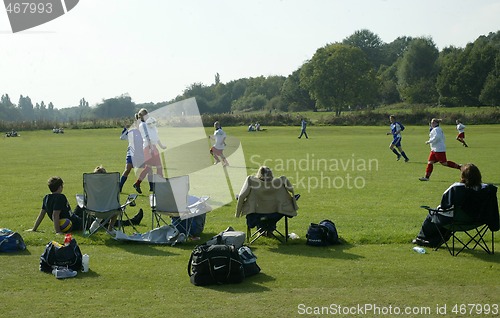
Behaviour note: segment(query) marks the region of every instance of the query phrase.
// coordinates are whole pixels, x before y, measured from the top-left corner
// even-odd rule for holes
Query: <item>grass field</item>
[[[268,164],[276,174],[290,177],[300,198],[298,216],[290,220],[290,230],[301,237],[285,245],[264,237],[251,246],[263,272],[237,285],[197,287],[190,284],[186,269],[191,249],[200,242],[191,241],[174,247],[127,244],[115,241],[103,232],[89,238],[74,233],[83,253],[90,254],[90,273],[79,273],[75,279],[59,280],[38,270],[39,257],[48,241],[64,239],[54,233],[51,222],[44,220],[38,233],[24,232],[32,226],[41,207],[41,200],[48,191],[46,181],[51,175],[60,175],[65,181],[64,191],[73,207],[76,193],[82,193],[82,175],[101,163],[110,171],[123,171],[126,143],[118,139],[121,129],[69,130],[62,136],[47,131],[20,132],[21,138],[0,138],[0,149],[5,166],[0,179],[0,226],[20,232],[28,246],[25,252],[0,255],[1,310],[4,317],[94,316],[99,317],[187,317],[240,317],[347,316],[394,316],[399,313],[406,317],[439,317],[475,316],[490,309],[488,316],[500,316],[500,254],[488,255],[482,251],[465,251],[457,257],[450,256],[446,250],[431,251],[423,256],[412,251],[411,239],[415,237],[426,214],[420,205],[437,205],[444,190],[459,178],[459,170],[436,166],[430,182],[421,182],[417,179],[424,174],[429,148],[426,144],[428,127],[407,126],[403,138],[403,146],[411,162],[396,161],[393,153],[387,149],[392,137],[384,135],[389,127],[311,127],[307,128],[310,139],[297,139],[300,127],[268,127],[264,132],[248,133],[245,127],[230,127],[225,129],[228,135],[241,141],[246,160],[246,173],[254,174],[260,164]],[[500,169],[498,165],[500,125],[490,126],[468,126],[466,133],[469,148],[463,148],[454,138],[456,132],[453,126],[444,126],[448,159],[459,163],[474,162],[481,170],[484,182],[500,185]],[[333,220],[345,244],[323,248],[305,246],[305,235],[309,224],[323,219]],[[201,243],[230,225],[239,230],[245,231],[245,220],[234,218],[235,205],[235,201],[209,213]],[[130,215],[143,208],[146,216],[139,229],[144,232],[150,229],[151,214],[146,193],[139,197],[137,207],[127,209]],[[127,181],[122,196],[133,192],[132,181]],[[226,181],[213,180],[214,191]],[[163,141],[169,146],[175,141],[167,139]]]

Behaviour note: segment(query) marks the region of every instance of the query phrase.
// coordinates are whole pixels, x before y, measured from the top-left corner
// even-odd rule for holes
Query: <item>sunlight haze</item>
[[[28,30],[12,34],[6,11],[0,9],[0,94],[9,94],[12,102],[17,104],[20,95],[29,96],[33,103],[53,103],[55,108],[78,106],[80,98],[84,98],[92,105],[123,94],[129,94],[135,103],[170,101],[193,83],[213,84],[217,72],[222,83],[243,78],[274,75],[288,76],[314,55],[317,49],[329,43],[340,42],[360,29],[367,29],[376,34],[387,44],[400,36],[431,37],[440,50],[448,46],[463,47],[480,36],[500,30],[500,0],[421,0],[417,1],[387,0],[352,0],[348,1],[328,0],[263,0],[259,1],[221,0],[80,0],[77,6],[59,18]]]

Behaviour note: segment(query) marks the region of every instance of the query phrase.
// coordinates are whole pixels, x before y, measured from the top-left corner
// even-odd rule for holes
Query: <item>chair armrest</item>
[[[134,206],[136,205],[135,201],[138,195],[136,194],[129,194],[127,198],[127,200],[125,204],[125,206],[127,205]]]
[[[76,194],[76,198],[77,204],[80,208],[84,208],[84,195],[82,194]]]
[[[454,210],[454,206],[452,206],[446,209],[442,209],[441,207],[436,208],[432,208],[428,206],[420,206],[420,207],[428,210],[430,214],[434,214],[439,213],[448,212],[452,210]]]

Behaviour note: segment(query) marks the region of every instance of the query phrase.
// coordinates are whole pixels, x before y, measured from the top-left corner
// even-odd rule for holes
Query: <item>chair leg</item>
[[[289,233],[288,228],[288,216],[285,216],[285,242],[288,242]]]

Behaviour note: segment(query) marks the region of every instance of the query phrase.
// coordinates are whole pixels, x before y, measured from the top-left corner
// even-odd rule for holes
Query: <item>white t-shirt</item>
[[[465,129],[465,125],[461,124],[463,123],[458,123],[460,124],[457,124],[456,128],[459,133],[463,133]]]
[[[430,144],[431,151],[436,152],[446,152],[445,139],[445,138],[444,134],[442,130],[439,126],[435,126],[431,131],[430,130],[428,143]]]
[[[141,122],[139,125],[139,129],[141,133],[143,140],[143,148],[147,148],[150,144],[154,145],[158,144],[159,140],[158,132],[157,129],[156,124],[156,120],[151,117],[146,120],[146,122]]]
[[[213,146],[217,149],[222,150],[225,148],[225,144],[226,134],[222,129],[223,128],[218,128],[214,133],[215,144]]]

